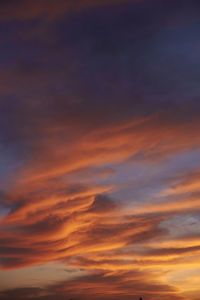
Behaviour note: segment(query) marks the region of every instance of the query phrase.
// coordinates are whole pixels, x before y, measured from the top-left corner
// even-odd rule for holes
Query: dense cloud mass
[[[200,19],[199,1],[157,0],[55,1],[9,0],[0,2],[1,44],[0,97],[0,300],[21,300],[29,298],[36,300],[138,299],[142,296],[146,300],[197,300],[200,294],[200,162],[200,105],[199,101],[200,93],[199,81],[200,75],[200,45],[199,41]]]

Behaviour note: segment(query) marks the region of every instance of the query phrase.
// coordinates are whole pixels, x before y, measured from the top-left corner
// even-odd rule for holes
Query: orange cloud
[[[40,151],[35,158],[34,163],[27,166],[19,176],[18,182],[26,185],[29,181],[33,185],[35,180],[37,184],[43,180],[49,180],[83,168],[92,167],[100,167],[109,164],[120,163],[130,159],[136,159],[154,161],[167,158],[172,155],[199,148],[200,142],[198,134],[199,130],[199,122],[195,117],[192,123],[182,122],[169,122],[163,113],[149,117],[126,122],[119,125],[115,124],[87,132],[75,142],[70,145],[68,143],[68,139],[63,138],[66,127],[61,128],[53,139],[52,136],[51,125],[47,124],[48,131],[43,133],[45,137],[45,145],[43,142],[39,145]],[[81,127],[81,123],[76,125]],[[187,131],[184,128],[188,126]]]
[[[199,239],[195,240],[195,245],[187,246],[187,241],[171,237],[168,228],[163,227],[163,223],[176,215],[200,209],[198,202],[198,171],[173,182],[173,188],[166,187],[157,197],[156,201],[131,208],[124,207],[122,201],[118,202],[112,199],[112,192],[121,187],[116,184],[97,184],[99,177],[97,170],[112,165],[124,163],[128,164],[135,157],[140,157],[140,161],[158,162],[178,153],[184,152],[199,147],[200,142],[198,137],[199,121],[194,118],[193,122],[187,125],[189,131],[185,132],[185,122],[169,122],[165,114],[161,113],[144,118],[138,118],[120,123],[113,122],[110,126],[104,125],[85,132],[69,145],[63,134],[65,127],[60,127],[53,137],[51,124],[46,125],[48,130],[41,131],[37,146],[38,151],[34,161],[28,161],[6,187],[4,195],[4,203],[12,210],[0,220],[1,228],[0,236],[1,248],[0,252],[1,256],[0,265],[3,270],[14,269],[43,264],[53,261],[59,261],[76,269],[81,269],[99,280],[93,283],[90,277],[77,278],[73,281],[69,281],[57,288],[62,292],[79,296],[101,298],[103,288],[105,297],[113,299],[119,295],[129,298],[132,293],[137,297],[142,294],[149,300],[157,298],[162,294],[163,299],[187,299],[180,295],[180,289],[167,282],[167,274],[174,271],[174,266],[190,267],[196,265],[200,252]],[[92,182],[89,177],[82,183],[74,181],[77,173],[84,177],[86,170],[95,170]],[[156,280],[148,280],[153,273]],[[74,287],[79,284],[78,292]],[[171,240],[169,247],[165,245]],[[31,127],[30,134],[35,130]],[[179,242],[179,246],[173,246]],[[132,274],[133,269],[136,275]],[[81,127],[81,123],[76,126]],[[116,281],[111,284],[111,280]]]

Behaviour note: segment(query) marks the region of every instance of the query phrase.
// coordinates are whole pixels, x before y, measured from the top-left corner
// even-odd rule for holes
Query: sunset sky
[[[144,300],[200,300],[200,0],[0,0],[0,223],[0,300],[137,300],[142,296]]]

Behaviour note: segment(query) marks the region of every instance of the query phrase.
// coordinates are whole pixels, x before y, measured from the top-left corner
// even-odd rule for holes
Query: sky
[[[200,296],[200,80],[200,0],[0,0],[0,216],[0,300],[138,300],[141,296],[145,300],[198,300]]]

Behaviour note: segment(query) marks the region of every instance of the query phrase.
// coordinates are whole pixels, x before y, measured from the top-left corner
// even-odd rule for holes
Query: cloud
[[[55,6],[55,1],[39,0],[34,1],[30,0],[26,1],[22,0],[16,1],[9,0],[7,1],[1,1],[1,10],[0,19],[4,21],[17,20],[27,20],[37,18],[41,18],[41,17],[49,19],[56,17],[65,13],[69,13],[88,7],[99,5],[104,5],[117,4],[123,2],[120,0],[112,0],[104,1],[106,0],[101,1],[97,0],[93,1],[89,0],[77,1],[69,1],[59,0]],[[132,0],[125,0],[128,2]]]
[[[144,213],[185,213],[190,212],[199,211],[199,206],[198,202],[200,189],[199,173],[199,169],[183,174],[179,175],[173,178],[171,183],[169,183],[169,187],[167,187],[159,194],[157,196],[158,201],[154,203],[148,204],[143,206],[134,212],[139,214]]]
[[[144,117],[134,117],[129,120],[121,121],[112,120],[110,125],[101,123],[95,128],[88,128],[82,135],[74,133],[70,144],[64,134],[66,126],[64,120],[56,132],[56,136],[52,134],[57,123],[48,123],[41,132],[30,126],[31,148],[32,158],[24,162],[2,194],[2,199],[5,205],[10,208],[10,212],[1,219],[1,256],[0,265],[2,270],[9,270],[33,266],[54,261],[59,261],[67,267],[84,270],[87,274],[82,278],[77,278],[60,287],[62,299],[62,293],[78,298],[86,296],[100,298],[102,288],[107,298],[114,298],[117,294],[129,298],[132,293],[136,297],[142,294],[148,299],[158,298],[160,294],[164,298],[170,297],[176,299],[183,299],[179,295],[179,290],[170,284],[164,284],[161,278],[165,278],[165,272],[173,272],[174,266],[194,266],[199,252],[199,239],[195,240],[196,245],[186,246],[187,240],[179,240],[181,246],[175,247],[172,242],[178,242],[178,236],[173,240],[167,224],[174,216],[184,214],[189,212],[194,213],[198,207],[198,171],[179,176],[169,177],[163,181],[163,189],[151,203],[143,203],[127,207],[123,201],[112,198],[112,193],[121,187],[116,184],[102,184],[97,174],[108,165],[116,166],[129,164],[129,159],[134,160],[134,155],[145,151],[145,159],[140,159],[146,162],[157,165],[173,156],[199,147],[199,141],[197,133],[199,129],[198,119],[194,116],[191,123],[184,111],[179,110],[179,118],[173,120],[167,113],[162,112]],[[134,269],[139,277],[141,272],[146,276],[138,284],[138,279],[130,278],[127,285],[126,275]],[[148,282],[149,270],[153,270],[157,276],[156,282]],[[109,276],[115,281],[121,280],[125,285],[119,287],[115,284],[110,286]],[[87,170],[95,170],[92,180],[83,177]],[[91,278],[100,272],[100,280],[96,283],[92,283]],[[85,179],[81,184],[76,174]],[[48,290],[44,292],[50,297],[52,292]],[[75,285],[79,285],[79,292],[75,290]],[[81,127],[81,123],[76,124],[77,128]],[[89,284],[86,275],[93,274],[88,278]],[[184,132],[187,124],[188,131]],[[163,246],[168,242],[169,246]],[[163,271],[158,270],[162,267]]]
[[[56,296],[59,299],[63,299],[63,293],[68,295],[70,297],[74,297],[76,298],[83,297],[99,299],[104,295],[105,299],[117,299],[122,297],[126,299],[129,299],[133,297],[138,298],[141,294],[145,295],[145,298],[149,300],[154,299],[159,299],[160,295],[162,295],[164,300],[165,299],[181,300],[185,298],[175,295],[175,289],[170,287],[166,285],[160,285],[155,281],[151,285],[148,281],[148,277],[146,277],[147,274],[132,270],[134,271],[122,273],[117,275],[111,275],[105,276],[104,272],[94,275],[90,275],[66,282],[63,282],[56,285],[50,285],[43,289],[33,288],[24,288],[4,291],[1,295],[1,300],[4,296],[6,300],[15,297],[11,299],[24,299],[26,297],[31,295],[31,299],[51,299]],[[75,288],[79,285],[79,289]],[[146,292],[148,289],[148,293]]]
[[[198,265],[200,244],[199,235],[199,166],[197,161],[194,170],[188,172],[185,162],[188,156],[193,165],[200,147],[199,130],[200,130],[198,97],[199,93],[199,46],[198,41],[199,25],[195,23],[194,6],[190,6],[190,12],[184,20],[188,5],[185,0],[182,9],[177,9],[170,0],[166,5],[160,1],[144,1],[116,6],[121,1],[56,1],[38,1],[0,1],[0,18],[6,30],[7,39],[2,38],[5,56],[0,73],[1,82],[0,91],[2,98],[0,105],[1,144],[4,159],[5,154],[12,158],[12,169],[9,164],[0,189],[2,214],[0,218],[0,268],[5,272],[41,265],[56,261],[65,268],[75,270],[73,279],[67,276],[65,281],[55,284],[27,287],[1,291],[0,299],[49,299],[71,297],[77,299],[95,299],[138,298],[142,295],[148,300],[159,299],[188,300],[187,294],[189,287],[180,288],[178,283],[170,281],[169,277],[181,269],[195,269]],[[44,23],[45,29],[39,32],[34,28]],[[127,200],[126,192],[129,187],[129,196]],[[69,18],[59,17],[68,14]],[[179,17],[178,26],[175,20]]]
[[[39,288],[33,288],[29,287],[27,288],[17,288],[12,290],[8,290],[0,293],[0,299],[4,297],[5,297],[5,299],[15,298],[17,299],[29,297],[31,295],[33,295],[33,297],[37,297],[37,295],[41,293],[42,290]]]

